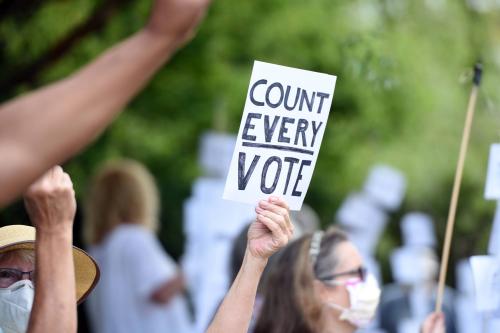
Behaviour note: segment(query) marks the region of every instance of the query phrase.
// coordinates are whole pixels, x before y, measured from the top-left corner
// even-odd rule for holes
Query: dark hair
[[[236,237],[233,241],[232,246],[230,258],[231,282],[233,282],[238,274],[243,262],[247,245],[247,236],[250,225],[250,223],[241,229],[240,233]]]
[[[314,292],[313,283],[316,277],[331,273],[338,262],[335,250],[338,244],[348,240],[345,233],[336,228],[330,228],[324,235],[321,241],[318,254],[315,263],[311,263],[310,252],[312,234],[305,235],[288,245],[276,259],[265,282],[264,297],[264,302],[255,328],[254,333],[315,333],[320,331],[322,323],[322,305],[315,296]]]

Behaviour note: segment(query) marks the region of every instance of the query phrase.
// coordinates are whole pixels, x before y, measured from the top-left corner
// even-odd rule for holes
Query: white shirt
[[[187,305],[184,298],[180,295],[175,297],[166,305],[152,303],[150,299],[153,291],[177,275],[175,262],[166,254],[154,234],[139,225],[129,224],[122,224],[114,229],[100,245],[91,247],[89,252],[98,262],[101,272],[101,278],[96,288],[86,302],[94,333],[188,333],[192,331]]]

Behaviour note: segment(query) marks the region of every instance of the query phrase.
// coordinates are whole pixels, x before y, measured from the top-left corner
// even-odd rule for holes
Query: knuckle
[[[279,214],[283,216],[287,216],[288,214],[287,210],[284,208],[279,208]]]

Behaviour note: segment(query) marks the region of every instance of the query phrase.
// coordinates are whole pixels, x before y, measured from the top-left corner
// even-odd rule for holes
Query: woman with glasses
[[[306,235],[293,242],[277,256],[264,287],[264,301],[254,333],[322,333],[326,332],[343,333],[351,333],[368,325],[375,315],[381,293],[376,280],[363,266],[362,257],[354,245],[348,239],[345,232],[332,228],[325,232],[318,231],[312,235]],[[444,332],[443,318],[439,315],[432,315],[426,322],[423,329],[424,333]]]
[[[28,188],[24,198],[26,209],[30,220],[36,227],[21,225],[8,225],[0,228],[0,333],[52,332],[76,332],[77,321],[76,314],[76,304],[82,302],[95,286],[99,279],[99,270],[93,259],[82,250],[72,246],[72,227],[76,206],[73,187],[70,177],[59,167],[54,167]]]

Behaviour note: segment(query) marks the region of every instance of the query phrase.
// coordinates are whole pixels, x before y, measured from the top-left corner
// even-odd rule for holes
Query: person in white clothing
[[[184,280],[173,259],[164,251],[154,233],[158,230],[159,196],[152,176],[140,163],[129,160],[112,162],[100,170],[93,181],[86,202],[85,228],[87,241],[90,245],[89,250],[101,267],[101,282],[88,300],[87,307],[93,331],[97,333],[120,333],[165,332],[188,333],[192,330],[187,304],[182,294],[184,290]]]

